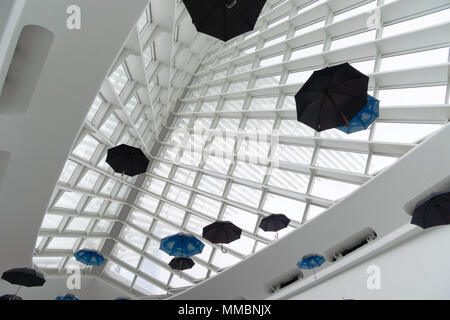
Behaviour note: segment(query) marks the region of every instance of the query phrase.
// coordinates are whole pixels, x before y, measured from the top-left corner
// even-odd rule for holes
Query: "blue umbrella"
[[[94,266],[98,266],[102,265],[105,261],[105,259],[101,254],[94,250],[86,249],[81,249],[74,254],[76,260],[86,265]]]
[[[131,298],[127,297],[119,297],[114,300],[131,300]]]
[[[379,116],[379,107],[380,101],[370,95],[367,95],[367,103],[356,116],[349,121],[349,127],[342,126],[336,128],[339,130],[349,134],[364,130],[366,130]]]
[[[67,294],[63,296],[57,296],[55,300],[79,300],[75,295],[71,294]]]
[[[326,261],[324,257],[318,254],[312,254],[304,256],[303,256],[302,260],[298,263],[297,262],[297,267],[300,269],[312,269],[316,280],[317,277],[314,269],[321,266],[325,261]]]
[[[168,255],[178,257],[183,257],[187,258],[197,254],[201,253],[204,247],[203,243],[192,235],[179,233],[174,235],[167,237],[161,240],[160,245],[160,249],[168,254]]]

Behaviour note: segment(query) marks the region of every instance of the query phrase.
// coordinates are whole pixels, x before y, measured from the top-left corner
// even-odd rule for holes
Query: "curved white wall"
[[[450,299],[450,275],[448,271],[450,267],[450,257],[444,245],[450,242],[450,226],[444,226],[421,232],[412,237],[405,240],[400,244],[367,260],[356,266],[318,284],[297,294],[290,294],[285,296],[281,293],[277,298],[306,300],[311,299],[401,299]],[[367,286],[367,281],[373,280],[372,269],[373,267],[380,268],[376,271],[379,278],[379,287]]]
[[[0,153],[10,157],[9,161],[2,158],[0,162],[4,170],[0,169],[2,178],[0,196],[0,272],[17,266],[31,266],[31,260],[37,235],[51,195],[80,126],[111,65],[148,1],[144,0],[123,1],[119,0],[97,0],[93,1],[79,0],[17,0],[16,4],[23,4],[0,30],[0,49],[11,56],[23,27],[27,25],[37,25],[46,29],[53,34],[54,38],[30,103],[24,112],[16,114],[12,112],[5,114],[0,111]],[[78,5],[81,9],[81,30],[69,30],[66,26],[67,15],[66,10],[69,5]],[[9,61],[5,58],[0,66],[1,70],[9,70]],[[4,96],[2,103],[9,103]]]

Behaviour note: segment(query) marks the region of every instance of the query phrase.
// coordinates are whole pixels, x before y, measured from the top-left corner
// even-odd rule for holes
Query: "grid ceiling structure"
[[[80,265],[73,259],[73,252],[86,247],[100,250],[109,261],[101,268],[84,268],[82,272],[96,275],[137,295],[158,298],[167,297],[210,277],[270,244],[275,236],[257,228],[261,219],[271,213],[285,213],[291,220],[291,226],[279,233],[281,237],[310,220],[355,190],[447,123],[450,115],[449,94],[449,58],[450,2],[445,0],[311,1],[298,0],[268,1],[253,31],[223,43],[196,32],[182,2],[174,0],[172,8],[165,0],[152,0],[137,24],[89,112],[62,173],[41,228],[33,260],[36,266],[48,274],[67,274],[71,268]],[[347,61],[370,77],[369,93],[381,100],[380,117],[368,130],[349,135],[333,129],[319,133],[297,122],[293,96],[314,70]],[[203,239],[206,244],[203,253],[194,257],[195,266],[180,276],[167,265],[171,258],[158,249],[160,238],[182,231],[201,236],[202,227],[216,220],[230,220],[244,230],[241,239],[226,246],[227,252]],[[151,160],[148,172],[136,178],[128,178],[114,173],[105,162],[106,149],[124,142],[142,148]],[[382,24],[376,24],[378,13]]]

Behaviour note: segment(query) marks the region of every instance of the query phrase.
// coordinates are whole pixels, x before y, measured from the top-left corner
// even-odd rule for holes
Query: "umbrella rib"
[[[349,128],[349,122],[347,118],[341,109],[334,101],[330,95],[329,92],[330,85],[335,76],[336,76],[337,72],[334,72],[328,80],[328,82],[326,90],[324,90],[327,96],[338,111],[341,116],[345,122],[345,127]]]
[[[227,38],[227,32],[226,17],[226,11],[224,7],[223,9],[223,23],[224,27],[223,32],[224,42]]]
[[[440,212],[441,215],[445,216],[446,214],[445,210],[442,205],[438,202],[436,198],[435,198],[433,202],[441,209]]]
[[[325,91],[326,95],[328,98],[330,100],[337,110],[342,118],[345,122],[345,126],[348,127],[349,127],[349,121],[341,109],[334,101],[330,95],[328,91]],[[322,105],[323,107],[323,102]]]
[[[347,93],[336,91],[332,89],[333,90],[329,90],[329,92],[335,94],[339,94],[347,96],[355,99],[358,100],[364,101],[365,100],[361,100],[360,97],[355,96]]]
[[[217,7],[222,1],[220,0],[218,0],[216,3],[210,10],[203,20],[199,25],[199,29],[203,27],[203,26],[206,22],[211,14]]]
[[[244,21],[247,25],[250,30],[254,29],[253,28],[246,18],[243,16],[236,6],[234,8],[235,10],[238,14]]]

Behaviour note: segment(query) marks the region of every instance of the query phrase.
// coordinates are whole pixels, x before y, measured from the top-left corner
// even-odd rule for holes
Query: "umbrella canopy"
[[[63,296],[57,296],[55,300],[79,300],[75,295],[71,294],[67,294]]]
[[[314,72],[295,96],[297,111],[297,120],[309,126],[317,131],[321,131],[342,126],[349,126],[349,120],[353,119],[367,103],[367,93],[369,78],[354,68],[349,63],[344,63]]]
[[[140,174],[145,173],[149,164],[149,160],[142,151],[141,149],[130,146],[125,144],[121,144],[121,145],[108,149],[106,161],[114,170],[116,173],[120,173],[125,174],[129,176],[134,176]]]
[[[240,238],[242,231],[239,227],[228,221],[217,221],[213,223],[204,227],[203,230],[203,238],[207,239],[213,243],[223,243],[227,244],[236,240]]]
[[[184,270],[192,268],[195,264],[193,260],[189,258],[179,257],[175,257],[177,258],[173,258],[169,263],[169,265],[172,269],[177,270]]]
[[[12,284],[28,287],[32,287],[43,286],[46,281],[45,277],[39,272],[33,269],[29,268],[16,268],[7,271],[2,274],[2,279],[7,281]]]
[[[192,19],[192,21],[198,31],[210,35],[223,41],[227,41],[233,38],[253,29],[264,5],[267,0],[183,0],[184,3]]]
[[[367,95],[367,103],[359,113],[351,120],[348,127],[343,126],[336,128],[339,130],[349,134],[368,129],[371,124],[379,117],[379,107],[380,101],[370,95]]]
[[[317,276],[315,271],[315,267],[316,268],[320,266],[326,261],[324,257],[322,255],[316,254],[308,254],[310,255],[305,255],[299,263],[297,263],[297,267],[300,269],[312,269],[314,273],[314,277],[316,280]]]
[[[0,296],[0,300],[23,300],[23,298],[21,297],[16,295],[6,294],[7,295]]]
[[[160,245],[160,249],[168,254],[168,255],[178,257],[189,257],[201,253],[205,245],[202,242],[192,235],[180,233],[174,235],[167,237],[161,240]]]
[[[262,219],[260,224],[259,227],[263,230],[267,232],[276,232],[287,227],[289,224],[291,220],[283,214],[272,214]]]
[[[127,297],[118,297],[114,300],[131,300],[131,298]]]
[[[94,250],[86,249],[81,249],[74,254],[75,259],[80,262],[86,265],[94,266],[98,266],[102,265],[105,261],[105,259],[101,254]]]
[[[316,254],[311,254],[309,255],[303,256],[302,260],[297,264],[297,265],[299,269],[312,269],[316,268],[320,266],[326,261],[324,257],[322,255]]]
[[[446,225],[450,224],[450,192],[434,196],[428,200],[416,207],[413,213],[413,217],[411,223],[416,225],[424,229],[430,228],[436,226],[442,225]]]

